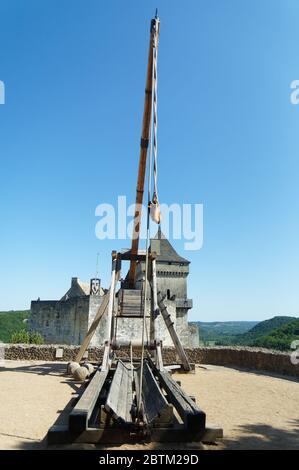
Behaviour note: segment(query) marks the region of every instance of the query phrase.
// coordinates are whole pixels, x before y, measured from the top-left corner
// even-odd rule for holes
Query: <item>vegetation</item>
[[[294,317],[286,316],[276,316],[270,319],[260,322],[247,332],[239,336],[239,340],[241,343],[245,342],[247,343],[255,340],[260,337],[267,335],[277,328],[294,320]]]
[[[28,331],[24,329],[12,333],[12,334],[9,341],[10,343],[14,343],[29,344],[30,340],[30,336]]]
[[[291,322],[295,321],[294,317],[284,316],[277,316],[267,320],[261,322],[247,332],[241,335],[237,335],[234,339],[234,344],[269,348],[281,350],[289,350],[292,341],[292,335],[290,334],[288,339],[281,329],[282,329]],[[273,333],[276,336],[272,337]]]
[[[257,346],[275,349],[283,351],[287,351],[290,350],[291,344],[295,340],[299,341],[299,317],[273,330],[266,335],[262,336],[258,338],[254,341],[254,345]]]
[[[290,350],[292,341],[299,340],[299,319],[289,316],[277,316],[268,320],[257,323],[258,322],[213,322],[209,323],[197,322],[199,329],[199,339],[201,344],[208,345],[216,344],[217,345],[239,345],[246,346],[261,347],[286,351]],[[243,329],[243,332],[239,331]]]
[[[44,340],[41,334],[37,332],[28,332],[28,331],[24,329],[19,331],[12,333],[10,340],[11,343],[26,344],[43,344]]]
[[[27,324],[26,320],[27,320],[30,314],[30,310],[26,310],[22,311],[12,311],[0,312],[0,341],[5,342],[9,342],[13,333],[23,330],[27,331]]]
[[[200,343],[206,345],[210,345],[220,342],[227,344],[232,344],[233,339],[236,335],[241,334],[249,330],[259,322],[253,321],[230,321],[228,322],[192,322],[198,325],[199,329],[199,335]]]
[[[39,332],[33,331],[31,333],[30,331],[30,335],[29,342],[32,344],[44,344],[44,339],[42,335]]]

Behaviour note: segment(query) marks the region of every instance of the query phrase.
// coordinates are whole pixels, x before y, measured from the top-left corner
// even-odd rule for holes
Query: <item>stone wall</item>
[[[143,318],[120,317],[117,318],[117,335],[116,339],[122,341],[135,341],[142,337]],[[103,346],[107,337],[107,324],[108,316],[104,315],[101,319],[92,340],[91,346]],[[174,345],[172,341],[165,323],[161,315],[159,315],[155,322],[157,331],[159,334],[159,338],[166,347]],[[167,300],[165,303],[175,328],[176,326],[176,311],[175,302]],[[148,317],[146,320],[146,336],[150,337],[150,321]],[[94,312],[92,319],[93,319],[97,310],[95,307]],[[179,331],[179,335],[181,335],[181,331]],[[186,337],[187,342],[187,334]]]
[[[89,300],[89,296],[85,296],[75,297],[60,301],[31,301],[31,312],[28,324],[29,330],[38,332],[43,336],[44,340],[47,344],[55,343],[72,344],[80,344],[83,340],[87,332],[88,324]]]
[[[99,308],[103,298],[102,296],[89,296],[72,297],[67,300],[55,301],[31,301],[31,314],[29,318],[29,330],[39,332],[43,337],[45,343],[49,344],[56,343],[72,345],[73,344],[81,344]],[[187,318],[187,310],[180,309],[176,309],[176,301],[164,299],[164,301],[173,323],[184,347],[194,347],[198,346],[198,328],[194,325],[188,325]],[[119,317],[117,321],[117,329],[118,339],[129,341],[133,341],[137,338],[142,338],[142,326],[143,320],[140,318],[123,318]],[[108,318],[106,313],[101,319],[92,339],[91,346],[96,346],[100,347],[104,345],[107,335],[107,322]],[[171,347],[173,343],[165,323],[160,314],[156,320],[156,329],[159,334],[159,339],[162,340],[165,347]],[[150,322],[147,318],[146,327],[146,331],[149,336],[150,326]]]
[[[291,362],[289,353],[284,353],[265,349],[240,347],[209,347],[205,348],[200,348],[186,349],[190,362],[201,364],[210,364],[237,367],[256,370],[272,372],[274,373],[299,377],[299,364],[295,365]],[[22,345],[6,344],[5,347],[5,359],[18,360],[30,360],[53,361],[57,360],[70,361],[74,359],[79,349],[79,346],[58,345]],[[102,357],[103,348],[89,347],[88,359],[91,361],[100,361]],[[165,364],[177,362],[174,348],[165,348],[163,351],[163,357]],[[116,351],[117,356],[121,358],[129,358],[129,350]],[[63,349],[63,353],[62,357],[57,357],[57,349]],[[136,349],[133,350],[135,357],[140,357],[140,351]]]

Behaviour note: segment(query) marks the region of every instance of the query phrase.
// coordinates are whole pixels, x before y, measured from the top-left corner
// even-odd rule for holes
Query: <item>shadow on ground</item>
[[[299,420],[293,420],[289,422],[290,429],[288,430],[273,427],[273,426],[261,424],[251,424],[239,426],[237,429],[239,435],[233,438],[226,437],[213,445],[204,445],[198,442],[180,443],[139,443],[135,445],[130,444],[118,445],[72,444],[47,446],[46,436],[41,442],[25,441],[19,444],[19,449],[25,449],[74,450],[78,449],[87,450],[116,450],[120,449],[135,450],[185,450],[189,449],[204,450],[221,450],[225,449],[240,450],[256,450],[260,449],[269,450],[299,450]]]
[[[66,363],[60,363],[46,362],[44,363],[24,365],[17,367],[0,367],[0,372],[9,372],[16,373],[20,372],[41,375],[47,375],[61,377],[65,377],[66,381],[62,382],[68,384],[76,393],[80,390],[82,386],[81,382],[76,381],[66,373]]]
[[[8,372],[6,371],[15,372],[19,372],[17,371],[28,373],[32,373],[40,375],[66,376],[66,363],[48,362],[43,362],[45,363],[33,364],[23,365],[19,367],[9,367],[5,366],[0,368],[0,372]]]
[[[207,371],[212,370],[208,368],[210,367],[208,366],[216,367],[222,367],[236,371],[241,373],[252,374],[260,376],[265,376],[280,379],[299,383],[299,377],[295,376],[280,374],[273,372],[265,370],[260,370],[243,367],[232,365],[213,364],[209,364],[204,367]]]
[[[252,450],[257,449],[278,450],[282,449],[299,450],[299,420],[291,420],[289,423],[289,430],[282,429],[260,423],[258,424],[251,424],[238,426],[236,429],[238,436],[231,438],[224,438],[222,448],[229,449],[244,449]]]

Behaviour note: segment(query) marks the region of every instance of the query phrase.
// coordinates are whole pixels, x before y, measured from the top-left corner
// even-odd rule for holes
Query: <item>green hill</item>
[[[291,349],[291,343],[295,340],[299,340],[299,318],[292,320],[273,330],[264,335],[258,337],[253,341],[255,346],[263,347],[287,351]]]
[[[281,326],[295,319],[295,317],[289,316],[276,316],[272,318],[258,323],[246,333],[246,335],[250,335],[255,337],[264,335]]]
[[[260,322],[249,321],[231,322],[195,322],[199,327],[199,338],[200,344],[211,345],[211,344],[222,345],[237,345],[244,346],[261,347],[285,351],[290,350],[291,341],[299,339],[299,319],[291,316],[276,316],[270,319]]]
[[[16,331],[27,329],[27,323],[23,321],[29,317],[30,312],[28,309],[23,311],[10,311],[0,312],[0,341],[5,342],[9,342],[12,333]]]
[[[256,346],[258,339],[265,337],[271,334],[275,330],[289,323],[295,319],[295,317],[287,316],[276,316],[270,319],[260,322],[247,332],[237,336],[235,339],[236,343],[242,345],[249,345]]]
[[[241,334],[248,331],[258,323],[257,321],[238,321],[216,322],[193,322],[193,324],[197,324],[199,328],[199,339],[201,343],[205,343],[222,341],[226,344],[231,344],[231,340],[236,335]]]

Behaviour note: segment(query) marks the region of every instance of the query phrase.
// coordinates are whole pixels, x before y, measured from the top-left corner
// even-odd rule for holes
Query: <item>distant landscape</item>
[[[292,341],[299,340],[299,318],[288,316],[276,316],[271,319],[259,322],[255,321],[209,322],[191,322],[199,326],[199,340],[201,345],[236,345],[261,347],[286,351],[290,350]]]
[[[285,351],[290,351],[292,341],[299,340],[299,318],[291,316],[276,316],[271,319],[259,322],[257,321],[238,321],[216,322],[192,322],[192,324],[197,324],[199,328],[199,341],[201,346],[224,345],[234,345],[260,347]],[[19,337],[15,333],[28,331],[28,325],[27,320],[30,314],[29,310],[22,311],[10,311],[0,312],[0,341],[5,342],[14,342],[13,338]]]

